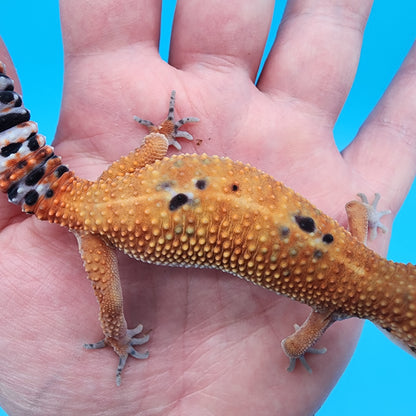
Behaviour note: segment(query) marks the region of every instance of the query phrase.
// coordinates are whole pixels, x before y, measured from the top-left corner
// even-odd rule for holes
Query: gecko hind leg
[[[173,146],[180,151],[181,145],[176,139],[181,137],[190,140],[194,140],[191,134],[185,131],[178,130],[185,124],[191,122],[197,122],[200,120],[196,117],[186,117],[176,121],[174,121],[174,113],[175,99],[176,93],[174,89],[171,94],[169,105],[169,109],[167,117],[160,125],[155,125],[153,122],[134,116],[134,120],[143,125],[147,127],[150,133],[159,133],[165,135],[168,141],[169,145]]]
[[[331,324],[340,318],[336,313],[328,313],[324,314],[313,310],[302,326],[295,325],[295,332],[282,341],[282,347],[285,353],[289,357],[290,363],[288,369],[290,372],[294,370],[297,360],[301,362],[310,374],[312,371],[305,358],[306,353],[316,353],[321,354],[327,351],[325,348],[320,349],[312,348],[315,343]],[[347,203],[345,207],[347,214],[350,232],[354,236],[360,241],[365,244],[367,240],[367,235],[370,231],[370,239],[375,238],[379,228],[385,233],[387,229],[379,220],[384,216],[390,214],[390,211],[377,211],[377,206],[380,199],[380,195],[376,193],[372,203],[369,203],[367,197],[363,194],[357,194],[362,201],[351,201]]]
[[[299,360],[308,373],[312,374],[312,370],[307,361],[304,355],[304,354],[308,353],[315,354],[323,354],[327,352],[327,350],[325,347],[321,348],[308,347],[306,350],[303,354],[297,357],[289,357],[289,366],[287,369],[288,372],[293,372],[295,368],[297,360]],[[294,324],[295,329],[295,333],[301,328],[298,324]]]
[[[295,368],[298,359],[310,374],[312,372],[311,368],[307,362],[305,356],[306,353],[323,354],[327,351],[326,348],[314,348],[313,346],[315,343],[325,331],[334,321],[331,314],[326,314],[314,311],[312,311],[302,326],[295,324],[295,332],[283,340],[281,344],[284,352],[288,357],[290,361],[287,371],[292,372]]]

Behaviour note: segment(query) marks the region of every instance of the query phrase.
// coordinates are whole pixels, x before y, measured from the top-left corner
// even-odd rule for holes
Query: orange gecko
[[[190,117],[174,122],[174,92],[171,96],[168,118],[157,127],[148,121],[136,119],[150,129],[142,146],[114,163],[94,182],[78,178],[60,160],[37,132],[37,125],[29,120],[29,112],[23,106],[21,97],[13,91],[13,81],[4,74],[4,65],[0,66],[0,189],[8,193],[9,201],[22,205],[23,211],[70,229],[77,237],[82,258],[99,304],[101,325],[105,338],[98,343],[85,345],[90,349],[111,346],[120,358],[115,378],[118,385],[121,381],[121,373],[129,355],[141,359],[146,359],[149,353],[136,351],[134,347],[148,342],[148,335],[141,335],[142,324],[129,331],[123,313],[123,303],[116,256],[117,249],[139,260],[155,264],[216,268],[240,277],[310,306],[312,310],[306,322],[282,342],[283,350],[290,360],[289,370],[293,370],[297,358],[310,370],[303,355],[309,352],[321,353],[325,351],[312,348],[316,341],[334,321],[352,317],[369,319],[388,332],[409,352],[416,353],[416,267],[387,261],[365,246],[368,227],[373,235],[385,227],[378,220],[388,212],[376,212],[378,194],[371,205],[362,194],[361,201],[353,201],[347,204],[350,232],[321,212],[305,199],[268,175],[248,165],[218,156],[180,154],[165,158],[169,145],[180,148],[177,138],[193,139],[189,133],[178,130],[183,124],[198,120]]]

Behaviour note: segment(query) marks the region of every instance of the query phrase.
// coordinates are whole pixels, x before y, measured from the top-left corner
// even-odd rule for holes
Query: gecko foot
[[[298,359],[310,375],[312,373],[312,369],[307,362],[305,356],[306,353],[318,354],[322,354],[326,353],[327,349],[325,348],[316,348],[310,347],[305,350],[302,354],[296,356],[292,356],[289,352],[286,345],[286,339],[282,341],[282,347],[289,359],[289,366],[287,369],[288,372],[293,372],[295,368]],[[299,325],[295,324],[295,331],[297,331],[301,328]]]
[[[175,122],[174,119],[174,115],[175,97],[176,93],[174,89],[171,94],[168,114],[166,120],[159,125],[155,125],[152,121],[142,119],[136,116],[134,116],[135,121],[147,127],[150,133],[159,133],[165,135],[168,141],[169,145],[173,146],[180,151],[181,145],[176,139],[180,137],[189,140],[194,140],[191,134],[185,131],[178,130],[185,124],[191,122],[197,122],[200,120],[195,117],[188,117],[180,119]]]
[[[128,329],[122,343],[120,341],[113,339],[104,339],[96,343],[84,344],[84,349],[98,349],[106,347],[108,345],[112,346],[119,357],[119,362],[116,373],[116,385],[120,387],[121,381],[121,373],[124,368],[129,355],[137,359],[146,359],[149,355],[148,351],[141,353],[135,350],[133,346],[138,345],[142,345],[148,342],[149,338],[148,334],[138,338],[134,337],[142,332],[144,326],[139,325],[135,328],[130,330]]]
[[[380,194],[376,193],[373,202],[370,204],[366,195],[362,193],[356,194],[361,200],[361,202],[366,209],[367,209],[368,221],[369,236],[370,240],[374,240],[377,236],[378,228],[385,234],[388,230],[386,226],[380,222],[381,218],[386,215],[391,214],[390,210],[381,211],[377,211],[377,206],[380,199]]]

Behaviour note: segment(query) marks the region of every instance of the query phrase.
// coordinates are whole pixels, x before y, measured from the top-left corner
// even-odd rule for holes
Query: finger
[[[101,0],[97,2],[87,2],[83,0],[66,0],[60,2],[62,29],[66,53],[70,55],[79,54],[96,53],[129,46],[137,44],[150,46],[154,50],[158,51],[161,7],[161,0],[125,0],[121,2],[115,2],[111,0]]]
[[[384,197],[393,200],[393,210],[400,206],[412,183],[416,173],[416,43],[415,43],[389,87],[360,130],[356,138],[343,152],[344,158],[363,176],[374,186],[374,190],[382,193]]]
[[[310,111],[329,117],[331,124],[335,122],[348,94],[354,79],[359,59],[363,33],[372,4],[372,0],[289,0],[278,33],[276,41],[268,58],[258,84],[260,89],[278,94],[284,94],[310,105]]]
[[[255,79],[267,38],[273,13],[274,1],[270,0],[232,0],[228,1],[216,0],[181,0],[177,5],[172,35],[170,63],[176,67],[182,69],[190,65],[197,65],[198,68],[211,69],[216,73],[229,70],[242,69],[246,78],[248,73],[251,80]]]

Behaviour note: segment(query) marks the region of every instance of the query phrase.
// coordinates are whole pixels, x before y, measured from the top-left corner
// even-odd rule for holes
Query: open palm
[[[341,155],[335,147],[332,129],[351,86],[359,58],[362,34],[372,1],[290,1],[275,44],[257,86],[253,84],[266,39],[274,4],[273,0],[178,1],[172,37],[170,64],[163,62],[158,55],[160,2],[140,0],[90,2],[67,0],[61,4],[65,54],[65,91],[55,150],[78,176],[95,179],[111,162],[139,145],[145,130],[133,121],[133,114],[158,123],[165,117],[171,89],[177,90],[177,117],[198,116],[201,122],[188,128],[196,140],[183,144],[183,151],[224,155],[253,164],[309,198],[317,206],[345,225],[344,204],[358,192],[383,194],[382,209],[398,210],[415,175],[416,91],[416,51],[414,47],[395,80],[354,141]],[[300,367],[291,375],[286,372],[288,361],[281,350],[279,342],[293,331],[293,323],[301,323],[308,315],[308,308],[217,271],[149,266],[120,256],[126,316],[130,328],[142,322],[146,330],[152,329],[148,361],[128,360],[119,389],[115,385],[116,356],[111,350],[83,351],[82,343],[98,341],[102,336],[97,317],[97,306],[78,253],[75,238],[65,230],[23,215],[3,197],[0,202],[1,250],[3,256],[0,295],[1,405],[12,415],[42,414],[139,415],[307,415],[317,410],[344,369],[353,350],[360,331],[360,323],[354,319],[335,324],[318,344],[328,348],[327,355],[310,357],[312,376]],[[371,246],[382,254],[387,251],[388,237],[381,237]]]

